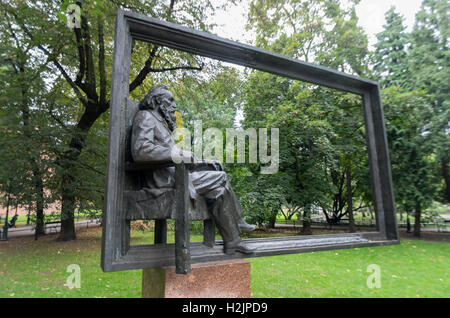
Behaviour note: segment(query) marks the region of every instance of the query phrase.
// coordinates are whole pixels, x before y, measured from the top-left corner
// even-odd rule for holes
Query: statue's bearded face
[[[176,104],[172,95],[169,91],[164,91],[164,93],[158,96],[157,97],[157,102],[159,105],[159,110],[163,116],[167,123],[171,131],[174,131],[176,127],[176,117],[175,112],[177,108]]]

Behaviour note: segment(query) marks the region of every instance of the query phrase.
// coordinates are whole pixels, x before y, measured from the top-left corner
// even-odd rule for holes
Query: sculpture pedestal
[[[250,262],[241,260],[226,261],[214,262],[195,264],[191,266],[191,272],[185,275],[181,274],[175,274],[175,267],[144,269],[142,279],[142,298],[249,298],[251,295]]]

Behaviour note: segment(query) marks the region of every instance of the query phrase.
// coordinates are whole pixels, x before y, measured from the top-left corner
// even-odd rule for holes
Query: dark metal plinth
[[[368,247],[398,244],[398,241],[386,240],[381,240],[377,232],[368,232],[366,233],[359,233],[331,235],[297,236],[277,238],[272,238],[250,239],[245,240],[250,246],[257,249],[255,253],[249,254],[236,253],[235,255],[227,255],[223,253],[223,245],[222,241],[216,241],[216,245],[211,249],[200,242],[195,242],[191,243],[191,260],[193,264],[197,263],[228,260],[240,258],[259,257],[289,254],[316,251]],[[123,270],[147,268],[150,263],[154,267],[158,267],[175,266],[175,244],[158,244],[156,245],[144,245],[132,246],[126,255],[120,261],[113,264],[115,271]]]

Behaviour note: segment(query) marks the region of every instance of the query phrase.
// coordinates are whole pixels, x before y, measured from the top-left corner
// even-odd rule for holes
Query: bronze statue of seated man
[[[198,161],[191,152],[182,150],[176,146],[173,136],[176,125],[176,118],[175,114],[176,104],[172,95],[165,85],[157,85],[151,88],[143,100],[139,103],[138,110],[133,120],[131,139],[131,154],[135,163],[153,163],[173,161],[174,155]],[[216,170],[195,170],[189,171],[189,195],[194,202],[202,200],[209,217],[213,219],[224,242],[224,252],[231,255],[236,251],[247,253],[253,252],[239,236],[241,230],[250,231],[254,230],[256,226],[247,224],[242,217],[242,208],[230,184],[221,164],[217,161],[202,161],[214,166]],[[157,197],[175,186],[175,167],[162,167],[149,172],[144,177],[142,193],[144,197],[149,193]]]

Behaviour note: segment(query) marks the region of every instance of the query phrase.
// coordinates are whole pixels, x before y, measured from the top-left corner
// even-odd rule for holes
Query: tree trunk
[[[313,234],[312,233],[310,217],[310,205],[306,205],[304,209],[303,215],[303,219],[302,234],[309,235]]]
[[[74,177],[70,174],[70,170],[66,171],[62,178],[62,199],[61,222],[61,229],[60,234],[57,240],[63,241],[76,240],[75,224],[74,220],[75,202],[75,196],[73,187],[74,185]]]
[[[58,159],[63,170],[61,189],[62,196],[61,225],[61,231],[58,240],[65,241],[76,239],[74,218],[75,206],[75,184],[76,178],[73,171],[75,166],[74,162],[78,161],[81,153],[84,148],[86,136],[92,126],[95,122],[106,109],[97,104],[89,103],[86,109],[92,109],[95,111],[90,111],[86,110],[81,117],[77,125],[76,130],[69,144],[69,150]]]
[[[442,168],[442,172],[445,184],[446,190],[445,188],[446,198],[447,202],[450,203],[450,177],[448,164],[448,159],[446,158],[442,158],[441,161]]]
[[[30,225],[30,213],[31,213],[29,209],[28,208],[27,217],[26,225]]]
[[[33,172],[34,189],[36,196],[36,218],[35,239],[39,235],[45,234],[44,223],[44,200],[43,177],[40,168],[39,159],[31,158],[30,161],[32,174]],[[22,82],[21,85],[21,105],[23,128],[24,134],[30,142],[31,144],[35,142],[33,139],[33,134],[34,128],[30,122],[30,101],[28,97],[28,90],[29,88],[28,83]],[[19,61],[19,70],[22,77],[25,78],[25,65],[24,61]],[[39,157],[40,155],[40,147],[36,150]],[[29,224],[29,216],[26,223]]]
[[[42,175],[39,170],[41,170],[37,167],[37,163],[33,161],[33,173],[35,180],[36,203],[36,218],[35,237],[36,240],[39,235],[45,235],[44,212],[44,189],[43,184]]]
[[[352,179],[352,175],[349,167],[346,172],[346,176],[347,196],[348,216],[349,220],[349,232],[352,233],[356,232],[354,218],[353,211],[352,190],[351,183]]]
[[[411,233],[411,225],[408,213],[407,215],[407,224],[406,231],[407,233]]]
[[[7,240],[8,234],[8,226],[9,208],[10,204],[11,196],[8,190],[7,199],[6,213],[5,222],[3,227],[2,238],[3,240]]]
[[[421,208],[420,203],[416,202],[415,209],[415,215],[414,230],[413,235],[417,237],[420,237],[421,229],[421,222],[420,224],[421,216]]]
[[[273,211],[269,217],[269,219],[268,222],[269,220],[267,227],[269,228],[273,228],[271,229],[275,228],[276,220],[277,214],[278,216],[278,211],[274,212]]]

